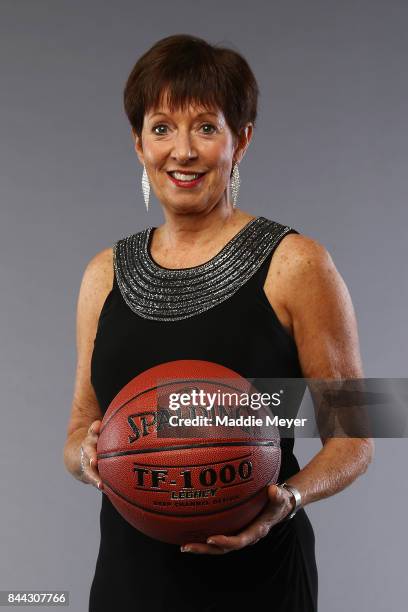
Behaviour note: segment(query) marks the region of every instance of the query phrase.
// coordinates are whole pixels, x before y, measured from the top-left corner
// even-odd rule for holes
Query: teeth
[[[201,175],[197,174],[185,174],[177,172],[171,172],[170,174],[175,178],[178,180],[185,181],[190,181],[195,179],[199,177]]]

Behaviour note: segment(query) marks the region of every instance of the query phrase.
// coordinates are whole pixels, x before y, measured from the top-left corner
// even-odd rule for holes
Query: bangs
[[[203,85],[202,81],[198,81],[193,84],[182,79],[178,81],[173,80],[156,83],[152,91],[147,92],[144,108],[146,113],[152,112],[159,112],[161,108],[167,107],[172,114],[177,111],[186,112],[190,106],[196,111],[204,110],[211,112],[215,112],[223,109],[223,100],[216,88],[209,88]]]
[[[145,97],[144,104],[145,112],[156,110],[163,105],[167,105],[170,112],[181,111],[186,111],[190,105],[197,109],[201,107],[207,110],[223,109],[225,104],[225,93],[226,83],[219,73],[220,69],[215,60],[214,54],[211,48],[199,47],[192,48],[190,43],[185,50],[182,45],[164,62],[159,62],[157,66],[157,73],[154,66],[149,77],[149,83],[145,89]]]

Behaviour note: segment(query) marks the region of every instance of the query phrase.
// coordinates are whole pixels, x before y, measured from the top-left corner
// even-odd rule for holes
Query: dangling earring
[[[147,212],[148,212],[149,208],[149,207],[150,185],[145,165],[144,165],[143,169],[142,184],[142,189],[145,203]]]
[[[240,185],[240,179],[238,167],[238,163],[235,163],[230,181],[231,193],[232,194],[233,206],[235,209],[238,196]]]

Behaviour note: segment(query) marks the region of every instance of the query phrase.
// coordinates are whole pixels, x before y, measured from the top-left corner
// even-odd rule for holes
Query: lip
[[[191,188],[195,186],[200,183],[201,180],[205,177],[206,173],[202,174],[201,176],[194,180],[189,182],[178,180],[172,176],[168,173],[167,174],[167,175],[172,182],[179,187],[184,188]],[[190,172],[186,173],[187,174]]]

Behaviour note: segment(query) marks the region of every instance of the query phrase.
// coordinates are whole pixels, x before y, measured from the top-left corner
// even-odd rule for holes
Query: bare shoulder
[[[103,303],[113,284],[113,247],[107,247],[93,256],[86,266],[83,276],[80,290],[86,294],[86,300],[94,305],[97,310]]]
[[[351,310],[351,299],[345,282],[338,270],[328,249],[318,241],[307,236],[294,234],[287,236],[277,248],[275,266],[281,279],[281,288],[285,297],[287,307],[302,318],[314,315],[322,323],[324,314],[332,315],[335,309]]]
[[[275,251],[270,264],[264,288],[265,292],[281,323],[291,336],[294,337],[294,312],[309,303],[312,293],[319,293],[321,298],[322,287],[331,278],[332,282],[341,282],[341,278],[336,269],[330,254],[324,245],[315,239],[303,234],[288,234],[280,242]]]
[[[99,252],[90,259],[85,268],[79,290],[77,313],[78,320],[80,327],[84,330],[89,329],[91,333],[96,326],[103,304],[113,285],[113,248],[109,247]]]
[[[306,279],[314,275],[321,278],[321,274],[334,273],[335,268],[334,263],[326,247],[317,240],[305,235],[297,234],[288,234],[281,241],[277,247],[272,258],[267,277],[267,284],[276,286],[278,284],[280,292],[286,295],[293,289],[298,289],[297,284],[300,282],[304,283]]]
[[[297,275],[304,272],[308,268],[321,266],[328,262],[331,258],[329,253],[325,246],[315,239],[303,234],[287,234],[281,241],[276,249],[272,260],[280,273],[284,272],[286,277],[289,275]]]
[[[113,279],[113,247],[108,247],[95,254],[88,263],[85,269],[85,273],[91,282],[96,282],[97,285],[102,284],[112,285]]]
[[[362,367],[359,344],[356,315],[349,291],[331,256],[326,247],[316,240],[304,235],[289,234],[281,241],[272,258],[268,278],[272,299],[277,301],[292,336],[296,343],[303,372],[305,376],[312,378],[324,378],[332,375],[358,377],[362,375]]]

